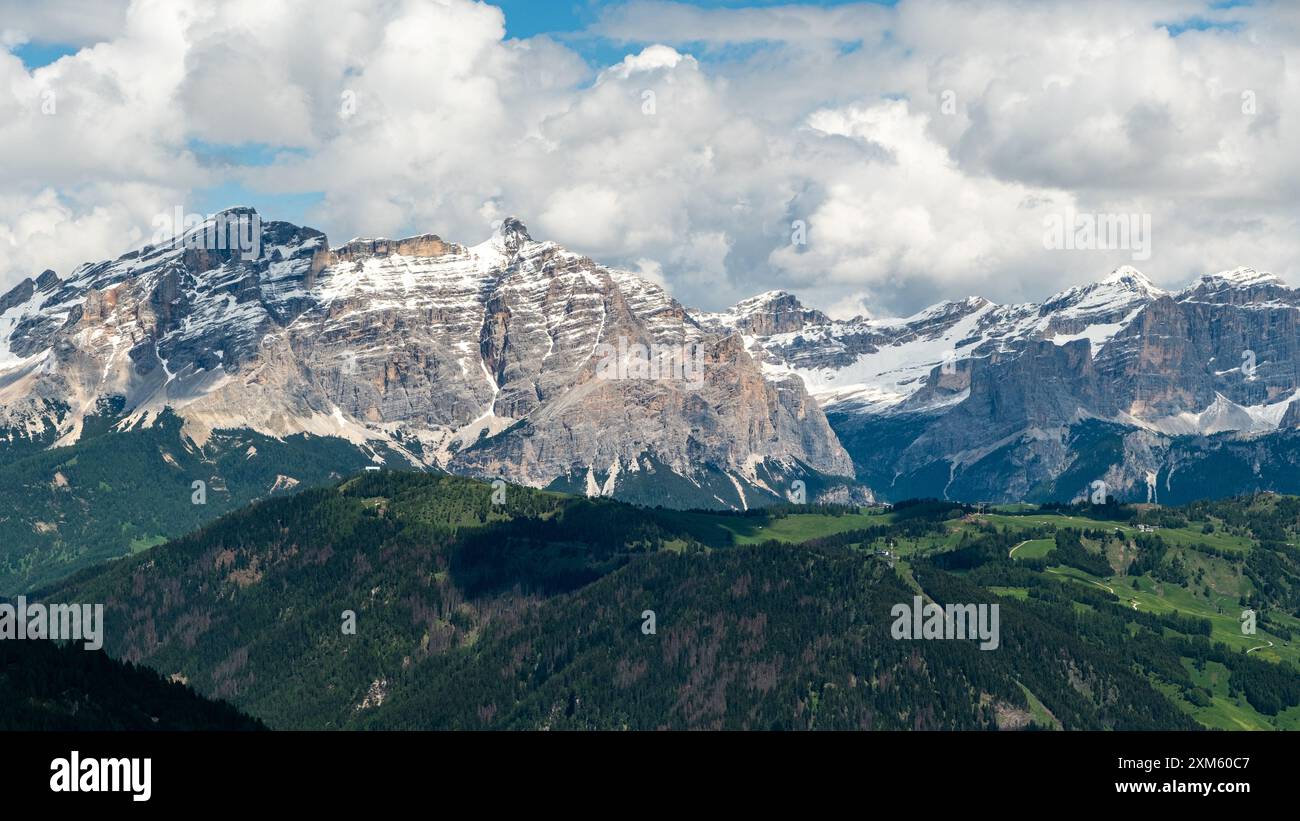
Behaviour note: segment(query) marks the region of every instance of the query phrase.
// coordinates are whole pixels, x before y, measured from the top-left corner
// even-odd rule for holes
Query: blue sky
[[[62,57],[75,53],[79,47],[72,45],[52,43],[31,42],[18,46],[13,52],[30,69],[50,64]]]
[[[579,31],[597,20],[602,9],[619,3],[602,0],[499,0],[493,3],[506,11],[508,35],[512,37],[529,37],[544,33],[551,34]],[[704,8],[760,8],[795,4],[792,0],[679,0],[686,4]],[[811,0],[801,4],[825,7],[850,4],[862,0]],[[880,5],[895,5],[896,0],[872,0]]]

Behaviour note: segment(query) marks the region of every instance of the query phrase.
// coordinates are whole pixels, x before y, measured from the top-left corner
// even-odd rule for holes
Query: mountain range
[[[488,241],[467,247],[431,234],[403,239],[356,239],[334,248],[323,234],[239,208],[111,261],[84,264],[64,277],[47,270],[0,296],[0,498],[12,512],[1,519],[0,592],[55,578],[63,572],[174,537],[245,503],[346,476],[366,464],[459,474],[520,485],[671,507],[743,509],[789,501],[856,503],[926,497],[973,501],[1068,501],[1101,494],[1127,500],[1173,502],[1261,490],[1300,491],[1300,411],[1299,294],[1271,275],[1245,268],[1205,277],[1183,291],[1167,293],[1131,267],[1037,303],[1001,306],[977,297],[937,305],[907,318],[833,320],[782,290],[760,295],[719,313],[688,309],[656,284],[532,236],[520,221],[507,218]],[[248,225],[256,252],[208,240],[225,222]]]
[[[1071,501],[1097,492],[1126,500],[1176,503],[1262,490],[1296,491],[1300,382],[1300,294],[1275,276],[1246,268],[1206,276],[1179,292],[1165,292],[1136,270],[1125,266],[1095,284],[1067,289],[1038,304],[998,305],[977,297],[936,305],[906,319],[834,321],[783,292],[764,294],[725,313],[698,315],[705,326],[734,329],[744,335],[746,348],[773,378],[799,377],[817,400],[854,461],[856,477],[883,498],[935,497],[978,501]]]

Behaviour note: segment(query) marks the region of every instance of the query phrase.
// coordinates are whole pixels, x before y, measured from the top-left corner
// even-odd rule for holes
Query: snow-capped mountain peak
[[[524,223],[516,217],[511,216],[501,221],[487,240],[470,248],[469,252],[486,268],[504,268],[516,259],[522,250],[536,244]]]
[[[1250,267],[1240,267],[1226,271],[1205,274],[1177,295],[1177,300],[1183,302],[1244,305],[1255,303],[1281,301],[1288,304],[1295,304],[1295,296],[1281,279],[1272,273],[1259,271]]]
[[[821,325],[830,321],[826,315],[819,311],[805,307],[795,295],[783,290],[772,290],[741,301],[727,310],[719,313],[693,312],[695,320],[706,327],[736,331],[748,336],[761,336],[797,332],[810,325]]]
[[[1249,287],[1261,285],[1283,285],[1282,280],[1274,274],[1267,272],[1262,272],[1250,267],[1239,267],[1235,269],[1203,275],[1198,282],[1209,285],[1223,287]]]
[[[1117,268],[1100,281],[1100,285],[1118,286],[1123,288],[1156,296],[1166,293],[1157,286],[1143,273],[1134,267],[1125,265]]]
[[[1043,303],[1040,313],[1044,315],[1053,314],[1070,317],[1081,317],[1125,311],[1163,296],[1166,292],[1154,285],[1149,278],[1131,266],[1122,266],[1098,282],[1070,288],[1056,294]]]
[[[731,312],[742,315],[747,314],[782,300],[795,298],[790,292],[779,289],[767,291],[739,302],[731,308]]]
[[[506,218],[496,230],[490,241],[494,247],[509,258],[515,256],[521,248],[534,241],[523,222],[513,216]]]

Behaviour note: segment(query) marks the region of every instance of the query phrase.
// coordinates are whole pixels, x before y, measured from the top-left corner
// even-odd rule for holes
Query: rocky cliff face
[[[1079,499],[1098,480],[1113,494],[1131,499],[1170,500],[1262,489],[1292,489],[1291,429],[1300,424],[1300,294],[1273,276],[1246,268],[1210,275],[1178,293],[1163,292],[1133,268],[1122,268],[1096,284],[1070,289],[1037,304],[998,306],[979,298],[940,304],[907,319],[833,321],[806,311],[787,294],[768,294],[723,313],[699,315],[702,323],[746,331],[750,349],[769,375],[798,376],[822,405],[864,480],[887,498],[928,495],[976,500]],[[1210,473],[1231,461],[1230,479]]]
[[[429,235],[397,240],[354,240],[334,249],[317,230],[261,220],[249,209],[234,209],[217,218],[258,225],[257,251],[211,243],[211,221],[175,240],[72,272],[65,281],[49,273],[0,297],[0,422],[10,444],[45,435],[62,444],[74,443],[106,397],[121,397],[122,426],[148,425],[168,408],[184,419],[184,434],[199,448],[217,430],[246,429],[278,438],[298,434],[340,437],[380,459],[526,484],[682,506],[742,507],[784,499],[795,481],[830,493],[852,484],[853,463],[798,378],[768,378],[732,329],[702,325],[659,287],[550,243],[534,241],[520,222],[508,219],[490,241],[470,248]]]

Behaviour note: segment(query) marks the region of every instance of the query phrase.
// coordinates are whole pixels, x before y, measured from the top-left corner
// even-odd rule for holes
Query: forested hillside
[[[0,730],[67,730],[90,731],[115,730],[247,730],[264,729],[262,724],[225,703],[207,700],[182,684],[166,681],[151,669],[113,660],[100,651],[88,651],[78,644],[18,640],[0,642],[0,686],[5,694],[0,700]]]
[[[0,595],[14,595],[58,579],[78,569],[144,549],[189,532],[256,499],[291,493],[301,488],[333,481],[366,465],[366,458],[345,440],[297,436],[279,440],[246,431],[215,433],[201,448],[181,433],[181,420],[167,412],[148,425],[141,424],[110,434],[122,421],[118,406],[102,405],[100,415],[88,417],[81,440],[71,447],[25,450],[13,445],[0,460]]]
[[[1300,719],[1300,677],[1296,675],[1295,549],[1286,544],[1300,529],[1300,502],[1268,495],[1184,510],[1121,506],[977,509],[949,502],[917,502],[882,508],[784,506],[746,514],[660,510],[442,476],[384,472],[254,505],[167,545],[85,572],[43,594],[54,600],[106,602],[108,652],[182,678],[204,694],[228,700],[275,728],[638,728],[1108,729],[1295,726]],[[996,604],[1000,610],[1000,645],[984,651],[973,641],[896,640],[891,634],[891,608],[918,595],[940,604]],[[1245,634],[1237,621],[1247,606],[1257,610],[1259,633]]]

